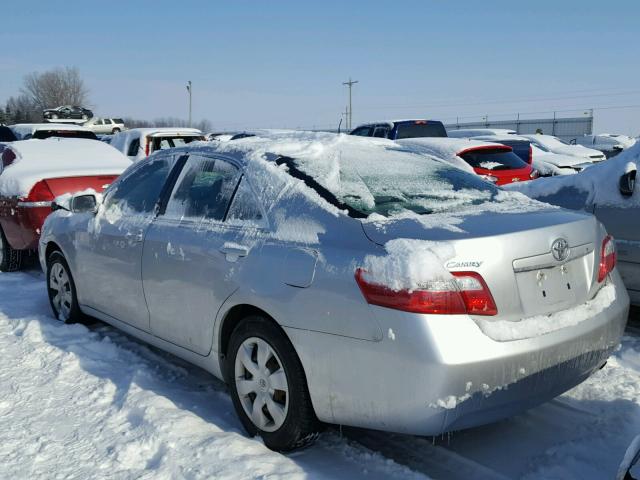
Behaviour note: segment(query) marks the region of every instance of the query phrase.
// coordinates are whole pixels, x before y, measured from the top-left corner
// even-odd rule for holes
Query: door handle
[[[225,256],[228,261],[233,262],[237,261],[239,258],[247,256],[249,252],[249,248],[245,246],[236,244],[226,243],[219,249]]]
[[[129,241],[142,242],[143,240],[143,231],[139,229],[137,233],[128,232],[125,234],[125,238]]]

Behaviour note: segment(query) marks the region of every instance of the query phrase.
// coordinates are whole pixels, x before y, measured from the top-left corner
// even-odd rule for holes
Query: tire
[[[84,121],[88,120],[88,116],[85,114],[81,116],[82,120],[86,120]]]
[[[48,297],[55,318],[65,323],[75,323],[82,320],[82,314],[78,306],[76,288],[72,275],[67,262],[62,253],[58,251],[55,251],[49,255],[47,262],[47,269],[46,276]]]
[[[58,119],[58,115],[56,114],[51,114],[50,117],[52,119]]]
[[[1,227],[0,229],[0,271],[5,272],[11,272],[20,270],[22,266],[23,257],[24,251],[13,249],[9,244]]]
[[[120,128],[113,128],[112,133],[113,134],[115,134],[121,131]]]
[[[308,446],[317,438],[321,426],[316,416],[311,402],[303,367],[291,343],[281,330],[269,320],[260,316],[249,316],[240,322],[231,335],[226,365],[227,378],[235,410],[248,434],[252,436],[260,435],[268,448],[279,451],[288,451]],[[252,419],[254,409],[256,415]]]

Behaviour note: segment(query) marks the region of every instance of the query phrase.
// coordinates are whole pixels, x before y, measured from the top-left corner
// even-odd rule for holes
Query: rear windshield
[[[44,139],[52,137],[69,138],[75,138],[90,139],[97,140],[97,136],[93,132],[89,131],[71,130],[38,130],[34,132],[31,138],[38,139]]]
[[[499,189],[475,176],[452,166],[425,156],[404,152],[378,158],[373,156],[365,159],[358,158],[350,159],[344,151],[339,160],[328,162],[313,162],[283,157],[277,162],[286,164],[291,175],[302,180],[330,203],[341,209],[346,209],[352,217],[363,218],[375,213],[386,217],[408,211],[420,214],[427,214],[453,210],[486,202],[494,198]]]
[[[488,170],[508,170],[525,168],[527,165],[523,160],[511,151],[496,149],[484,149],[480,150],[474,150],[458,155],[474,168],[480,168]]]
[[[402,122],[396,123],[396,130],[395,139],[432,137],[447,137],[446,129],[442,123],[438,121],[413,121],[409,122]]]
[[[153,151],[168,149],[183,146],[193,141],[203,140],[203,136],[164,136],[160,137],[153,137]]]
[[[507,141],[500,140],[496,143],[498,143],[511,147],[514,153],[520,158],[527,163],[529,163],[530,157],[530,142],[521,140]]]

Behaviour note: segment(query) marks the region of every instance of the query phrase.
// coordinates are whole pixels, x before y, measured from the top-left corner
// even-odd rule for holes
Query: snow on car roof
[[[556,194],[562,189],[571,187],[588,193],[587,203],[601,205],[620,205],[626,207],[635,207],[640,205],[640,193],[637,188],[630,198],[623,198],[619,191],[619,182],[622,175],[630,170],[636,169],[640,159],[640,142],[612,158],[603,162],[595,164],[574,175],[548,177],[529,182],[505,185],[506,189],[519,191],[533,198],[542,198]]]
[[[20,124],[10,125],[10,128],[21,133],[33,133],[40,130],[63,130],[86,131],[91,131],[85,127],[79,125],[68,123],[32,123],[26,123],[24,124]]]
[[[131,165],[131,161],[115,149],[106,143],[88,139],[62,138],[53,137],[42,140],[26,140],[9,144],[6,148],[11,149],[16,155],[14,162],[0,171],[0,192],[7,196],[27,196],[33,185],[44,178],[51,178],[94,175],[118,175]]]
[[[128,129],[127,131],[129,135],[133,134],[137,132],[143,135],[152,135],[158,133],[173,133],[184,134],[203,135],[201,131],[197,129],[193,128],[171,127],[153,127],[151,128],[140,128]]]

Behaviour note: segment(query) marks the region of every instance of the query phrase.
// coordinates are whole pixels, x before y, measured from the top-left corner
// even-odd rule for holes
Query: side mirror
[[[621,194],[625,197],[629,197],[633,195],[635,185],[636,173],[636,168],[627,172],[620,177],[619,188]]]
[[[82,195],[73,196],[70,203],[71,211],[75,213],[84,213],[88,212],[96,214],[98,210],[98,200],[96,195],[90,194],[84,194]]]

